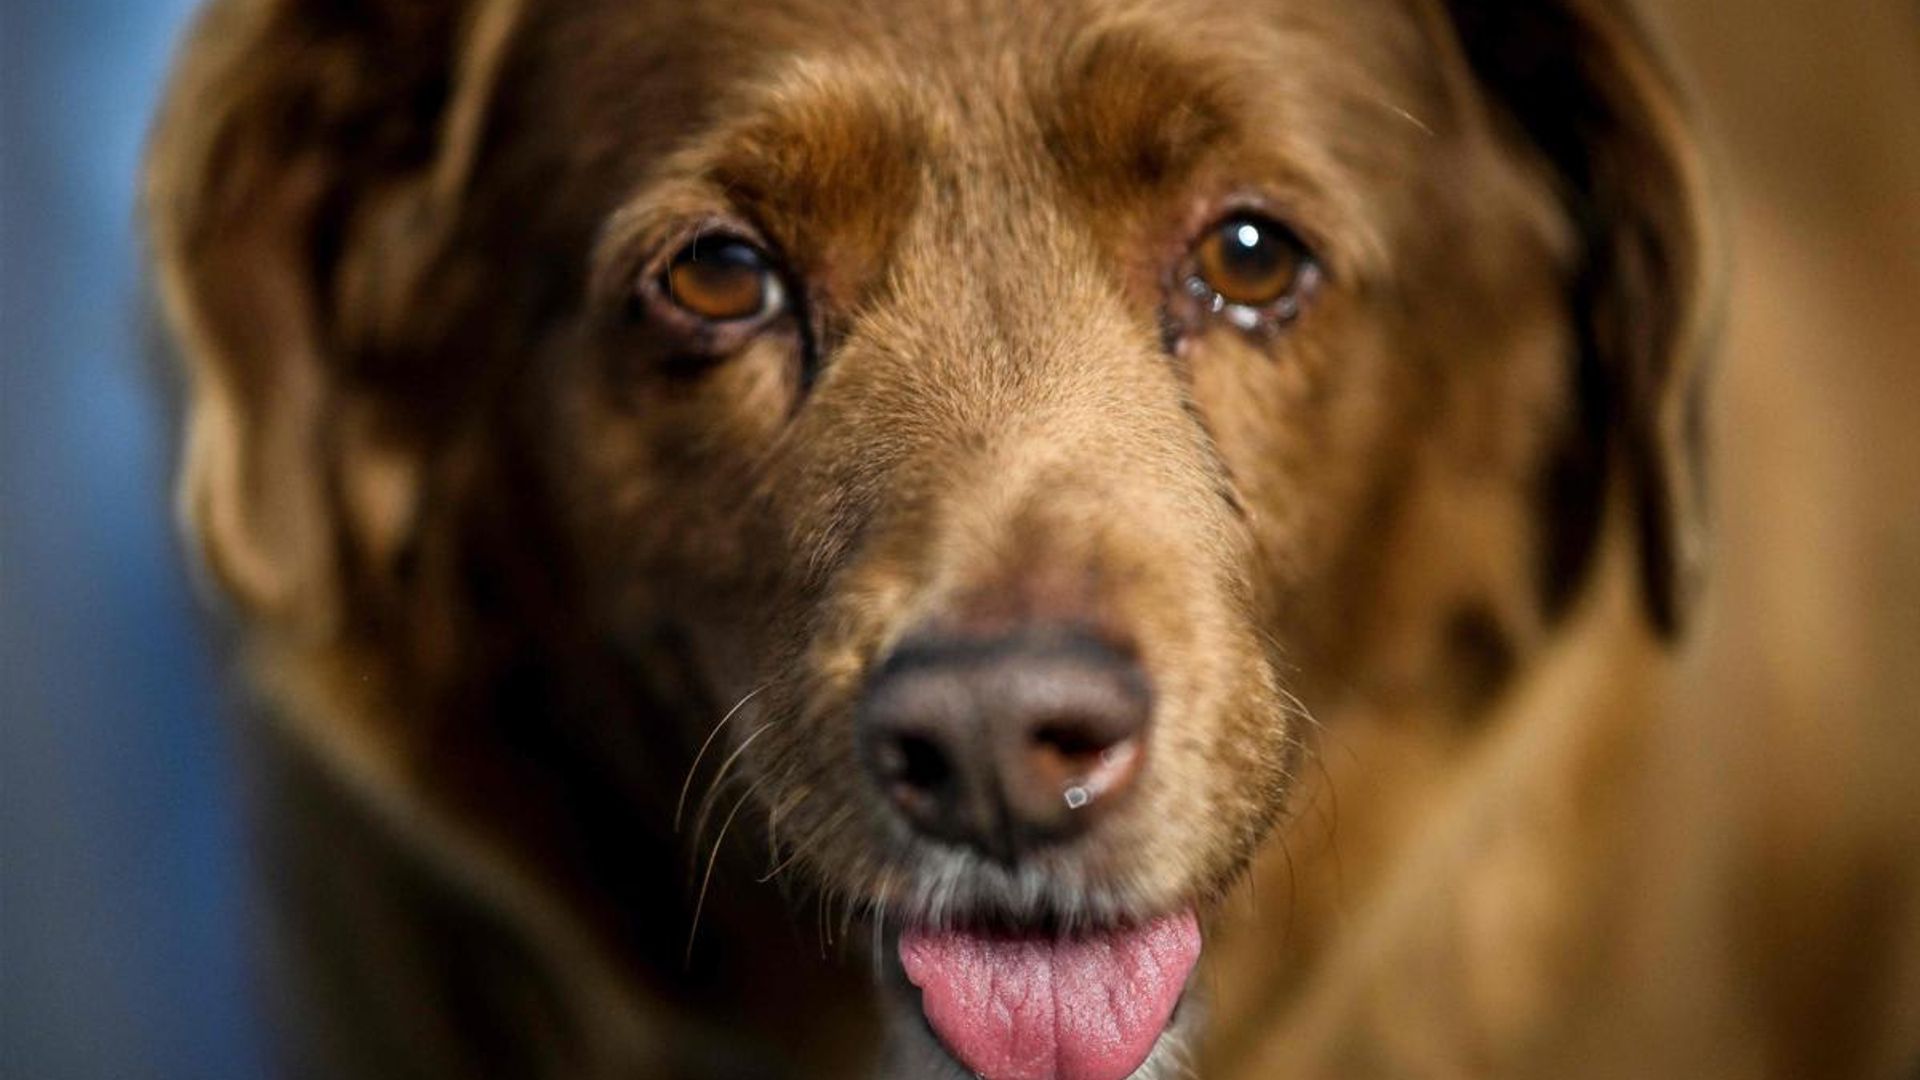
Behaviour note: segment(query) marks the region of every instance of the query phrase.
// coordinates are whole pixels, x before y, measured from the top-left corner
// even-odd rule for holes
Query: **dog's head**
[[[989,1075],[1039,1054],[1070,1076],[1121,1076],[1153,1045],[1193,958],[1193,916],[1231,882],[1282,812],[1309,702],[1420,701],[1451,715],[1478,709],[1570,605],[1612,504],[1631,510],[1652,624],[1674,630],[1695,564],[1694,368],[1686,360],[1698,271],[1694,167],[1667,82],[1629,19],[1605,0],[1270,0],[1260,3],[562,3],[316,4],[264,1],[219,7],[199,36],[160,139],[149,195],[163,285],[195,374],[185,492],[188,515],[220,576],[271,634],[321,650],[346,641],[391,654],[396,679],[435,683],[501,660],[511,625],[656,672],[663,640],[719,738],[703,751],[740,781],[791,871],[906,932],[900,953],[948,1047]],[[1061,1016],[1007,1005],[972,977],[1052,991]]]

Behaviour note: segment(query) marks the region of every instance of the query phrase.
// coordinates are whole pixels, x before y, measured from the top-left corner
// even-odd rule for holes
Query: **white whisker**
[[[723,762],[711,783],[708,793],[704,796],[693,833],[692,844],[694,851],[702,844],[708,820],[720,794],[724,788],[725,781],[731,769],[755,740],[776,725],[777,721],[767,721],[747,736]]]
[[[683,963],[690,967],[694,947],[708,889],[727,832],[736,817],[754,793],[755,787],[749,787],[736,803],[724,821],[712,847],[706,866],[694,911]]]
[[[699,765],[718,735],[742,708],[772,683],[766,683],[747,692],[714,726],[698,750],[690,765],[676,804],[673,828],[675,832],[679,832],[687,798]]]

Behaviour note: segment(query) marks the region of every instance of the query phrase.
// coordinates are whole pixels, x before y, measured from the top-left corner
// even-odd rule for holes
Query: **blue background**
[[[0,740],[0,1075],[21,1080],[256,1077],[263,1074],[260,1027],[246,964],[245,839],[235,812],[235,771],[218,694],[218,668],[196,624],[196,604],[171,527],[163,367],[150,356],[154,328],[144,303],[134,202],[138,159],[168,59],[192,4],[184,0],[2,0],[0,4]]]

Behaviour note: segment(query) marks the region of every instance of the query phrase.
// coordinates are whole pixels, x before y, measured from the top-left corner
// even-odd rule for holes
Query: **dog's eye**
[[[1282,319],[1295,315],[1299,296],[1312,274],[1312,258],[1300,240],[1283,225],[1255,214],[1240,214],[1224,220],[1203,235],[1194,251],[1193,276],[1224,305],[1260,310],[1273,309]]]
[[[729,322],[769,315],[779,308],[784,298],[779,276],[774,272],[769,257],[755,245],[732,236],[698,237],[672,257],[662,277],[662,289],[674,304],[697,317],[713,322]]]

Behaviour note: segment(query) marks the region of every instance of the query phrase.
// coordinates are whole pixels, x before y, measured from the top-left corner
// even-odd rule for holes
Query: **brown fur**
[[[294,1055],[347,1075],[916,1075],[931,1049],[860,956],[908,918],[1112,921],[1198,901],[1209,916],[1208,1022],[1182,1011],[1207,1075],[1530,1075],[1607,1057],[1559,1012],[1608,965],[1567,944],[1593,926],[1633,925],[1631,881],[1601,877],[1644,804],[1663,645],[1679,632],[1699,582],[1706,245],[1698,148],[1670,79],[1630,16],[1610,2],[861,2],[320,4],[222,0],[192,39],[155,142],[147,194],[160,282],[193,379],[183,510],[236,606],[278,717],[271,779],[295,953],[314,1021]],[[1086,839],[1010,871],[916,841],[886,814],[858,775],[851,716],[866,675],[916,626],[1012,627],[1037,619],[1090,625],[1136,654],[1156,688],[1150,768],[1130,803]],[[750,338],[699,343],[631,314],[632,288],[693,232],[724,226],[761,239],[804,294],[796,316]],[[1294,326],[1247,333],[1184,313],[1171,286],[1196,231],[1243,205],[1287,221],[1314,248],[1326,278]]]

